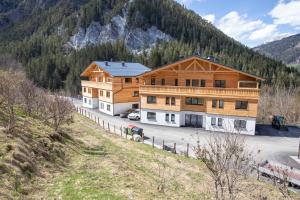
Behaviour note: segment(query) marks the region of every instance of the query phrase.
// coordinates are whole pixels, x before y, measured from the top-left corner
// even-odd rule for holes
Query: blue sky
[[[209,21],[225,33],[231,37],[250,47],[258,46],[257,45],[286,37],[293,34],[300,33],[300,0],[177,0],[180,4],[184,4],[188,9],[192,9],[201,16]]]

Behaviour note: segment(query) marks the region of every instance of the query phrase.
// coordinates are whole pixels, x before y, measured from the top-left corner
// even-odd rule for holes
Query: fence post
[[[122,138],[122,130],[123,130],[121,125],[120,130],[120,134]]]
[[[104,121],[103,119],[102,124],[103,129],[105,129],[104,125]]]
[[[186,156],[189,157],[189,143],[187,143],[187,145]]]
[[[116,133],[116,130],[115,125],[113,125],[114,129],[114,133]]]
[[[162,146],[162,150],[164,150],[164,145],[165,147],[164,142],[164,141],[163,139]]]
[[[127,138],[127,133],[128,135],[127,130],[125,134],[126,134],[126,140]]]
[[[144,132],[142,132],[142,141],[144,144]]]
[[[98,116],[98,124],[100,124],[100,121]]]
[[[174,146],[173,153],[176,154],[176,143],[174,143]]]
[[[152,142],[152,146],[154,149],[154,137],[153,135]]]
[[[110,133],[110,125],[108,121],[108,130]]]

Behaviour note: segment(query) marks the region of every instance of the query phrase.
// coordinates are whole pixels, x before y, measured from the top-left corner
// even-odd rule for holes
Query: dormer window
[[[127,84],[131,84],[132,82],[132,78],[125,78],[125,83]]]

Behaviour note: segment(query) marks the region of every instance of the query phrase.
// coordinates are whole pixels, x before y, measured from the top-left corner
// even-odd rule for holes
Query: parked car
[[[135,110],[128,115],[128,119],[133,120],[140,120],[140,110]]]
[[[286,122],[285,123],[285,118],[283,116],[279,116],[275,115],[276,116],[273,116],[272,122],[272,126],[277,129],[280,130],[287,130],[287,128],[285,124]]]
[[[142,136],[143,132],[143,129],[135,126],[133,125],[128,125],[127,129],[125,126],[124,131],[124,132],[128,134],[129,135],[134,136],[132,135],[137,135]]]

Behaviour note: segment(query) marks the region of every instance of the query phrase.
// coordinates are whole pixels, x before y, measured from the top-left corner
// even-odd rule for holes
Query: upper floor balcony
[[[82,87],[94,88],[106,90],[112,90],[112,83],[110,82],[104,82],[88,81],[82,80],[81,83]]]
[[[202,97],[223,98],[248,99],[249,99],[257,100],[259,97],[260,91],[259,89],[237,88],[227,88],[205,87],[195,87],[177,86],[173,86],[151,85],[143,85],[141,86],[140,87],[140,94],[159,95],[167,95],[174,96],[178,95],[183,96],[193,96]]]

